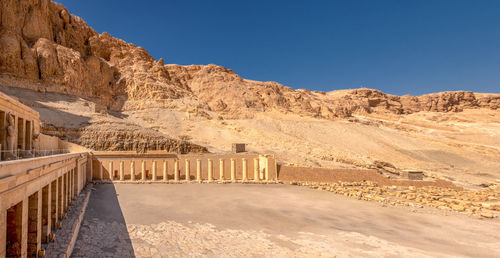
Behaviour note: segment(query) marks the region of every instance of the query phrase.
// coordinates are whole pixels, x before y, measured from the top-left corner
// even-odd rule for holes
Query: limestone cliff
[[[214,65],[195,65],[185,66],[164,64],[163,59],[156,61],[145,49],[112,37],[107,33],[98,34],[80,18],[70,14],[64,6],[48,0],[1,0],[0,63],[1,83],[11,86],[30,88],[39,91],[55,92],[83,97],[100,103],[115,111],[143,109],[153,107],[162,107],[194,112],[210,117],[214,116],[226,118],[250,118],[257,112],[265,111],[292,112],[298,114],[329,119],[340,117],[348,117],[355,113],[389,112],[395,114],[405,114],[422,111],[434,111],[439,112],[460,111],[466,108],[485,107],[495,109],[499,107],[500,95],[479,96],[471,92],[447,92],[414,97],[388,95],[376,90],[362,89],[327,93],[293,89],[274,82],[260,82],[243,79],[229,69]]]
[[[106,123],[102,126],[97,123],[83,128],[74,128],[58,127],[52,124],[46,124],[42,129],[43,133],[59,137],[59,138],[73,142],[93,150],[100,151],[106,150],[111,151],[125,151],[134,150],[140,152],[144,152],[148,150],[160,150],[178,153],[201,152],[207,152],[207,148],[202,146],[191,143],[187,141],[174,139],[166,136],[156,131],[129,125],[121,125]],[[115,130],[110,130],[111,127]]]
[[[445,92],[416,96],[395,96],[371,89],[338,90],[330,92],[295,90],[275,82],[260,82],[241,78],[230,69],[214,65],[185,65],[165,64],[164,59],[156,60],[144,49],[111,36],[107,33],[98,34],[80,18],[70,14],[64,6],[47,0],[0,0],[0,91],[19,98],[22,102],[38,111],[43,122],[41,129],[43,133],[56,136],[96,150],[152,150],[159,149],[177,152],[223,152],[229,150],[233,142],[246,142],[250,151],[275,154],[280,162],[302,166],[341,167],[369,167],[392,172],[404,169],[422,169],[427,174],[477,184],[499,177],[500,155],[499,127],[500,121],[500,94],[487,94],[468,92]]]

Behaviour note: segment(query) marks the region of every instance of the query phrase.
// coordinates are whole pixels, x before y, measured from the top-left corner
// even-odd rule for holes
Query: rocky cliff
[[[175,152],[223,152],[229,150],[233,142],[246,142],[250,151],[275,154],[280,162],[296,165],[335,168],[368,167],[393,172],[403,169],[421,169],[428,175],[450,178],[462,182],[478,184],[498,177],[500,162],[500,128],[500,94],[485,94],[469,92],[445,92],[416,96],[395,96],[371,89],[338,90],[330,92],[295,90],[275,82],[260,82],[241,78],[230,69],[214,65],[194,65],[184,66],[165,63],[164,59],[156,60],[144,49],[111,36],[107,33],[98,34],[80,18],[70,14],[64,6],[48,0],[0,0],[0,91],[19,98],[22,102],[40,112],[43,133],[59,137],[95,150],[167,150]]]
[[[148,150],[160,150],[183,154],[185,153],[196,152],[198,153],[207,152],[207,148],[181,139],[175,139],[151,129],[142,128],[138,126],[125,123],[120,123],[105,121],[95,121],[88,126],[79,128],[60,127],[46,122],[42,128],[42,133],[49,135],[56,136],[60,138],[86,147],[92,150],[101,151],[130,151],[145,152]]]
[[[214,65],[197,65],[185,66],[165,64],[163,59],[155,60],[145,49],[112,37],[107,33],[98,34],[80,18],[70,14],[64,6],[48,0],[1,0],[0,21],[0,72],[2,76],[1,83],[35,90],[62,93],[91,99],[102,104],[115,111],[134,110],[155,107],[162,107],[194,112],[210,117],[236,118],[251,117],[257,112],[273,110],[329,119],[348,117],[353,113],[387,112],[397,114],[405,114],[422,111],[434,111],[439,112],[460,111],[466,108],[485,107],[495,109],[499,107],[500,99],[498,95],[480,96],[471,92],[446,92],[415,97],[409,96],[402,97],[386,94],[376,90],[362,89],[327,93],[293,89],[274,82],[260,82],[243,79],[229,69]]]
[[[165,64],[164,59],[156,60],[144,49],[111,36],[107,33],[98,34],[80,18],[70,14],[64,6],[48,0],[0,0],[0,90],[17,97],[41,113],[42,131],[96,150],[135,150],[160,149],[178,152],[200,152],[229,150],[231,142],[248,142],[251,150],[277,154],[279,160],[294,164],[333,167],[338,166],[372,166],[377,162],[387,162],[399,168],[424,168],[446,174],[448,166],[465,174],[473,174],[480,169],[486,177],[497,172],[498,164],[498,151],[495,126],[500,106],[500,94],[484,94],[469,92],[444,92],[419,96],[395,96],[371,89],[340,90],[329,92],[295,90],[275,82],[260,82],[241,78],[230,69],[214,65],[185,65]],[[441,112],[435,116],[427,112]]]

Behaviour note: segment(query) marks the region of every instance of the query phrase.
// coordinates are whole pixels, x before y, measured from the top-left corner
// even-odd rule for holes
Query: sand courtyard
[[[415,212],[406,207],[381,207],[381,204],[357,200],[323,191],[288,185],[204,184],[99,184],[94,186],[72,257],[264,257],[325,257],[366,256],[379,257],[466,256],[499,257],[500,253],[497,245],[500,241],[498,231],[500,224],[497,220],[480,220],[457,214],[444,214],[423,209]]]

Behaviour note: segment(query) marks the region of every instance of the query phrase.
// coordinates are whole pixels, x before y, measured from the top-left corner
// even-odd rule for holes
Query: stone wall
[[[59,144],[60,140],[58,137],[50,136],[44,134],[40,134],[39,139],[38,149],[43,150],[55,150],[59,149]]]
[[[407,180],[391,179],[381,174],[377,170],[371,169],[331,169],[323,168],[301,167],[282,166],[278,166],[278,177],[280,181],[287,182],[312,182],[325,183],[350,182],[358,182],[369,181],[374,182],[380,185],[390,186],[394,185],[401,186],[436,186],[455,189],[459,188],[451,182],[437,179],[432,181],[427,180],[423,181]]]
[[[83,152],[87,152],[91,150],[79,145],[69,142],[62,140],[57,137],[43,134],[40,134],[38,143],[36,149],[35,154],[39,156],[51,155],[55,154],[68,153]]]

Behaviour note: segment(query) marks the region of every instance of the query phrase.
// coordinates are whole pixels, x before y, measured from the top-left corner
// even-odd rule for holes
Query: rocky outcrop
[[[113,111],[135,110],[153,107],[163,107],[197,113],[209,118],[250,118],[257,112],[275,111],[329,119],[344,118],[356,113],[362,114],[377,113],[407,114],[422,111],[447,112],[458,112],[464,109],[481,107],[495,109],[499,107],[500,95],[490,94],[478,96],[471,92],[445,92],[420,96],[394,96],[370,89],[345,90],[326,93],[303,90],[295,90],[275,82],[261,82],[242,79],[230,69],[214,65],[195,65],[185,66],[165,64],[163,58],[157,61],[144,49],[111,36],[107,33],[98,34],[80,18],[69,14],[65,7],[49,0],[5,0],[1,2],[0,37],[0,77],[25,81],[25,83],[13,83],[9,86],[24,87],[40,91],[54,92],[78,96],[96,101]]]
[[[144,49],[111,36],[107,33],[98,34],[80,18],[70,14],[64,6],[49,0],[5,0],[1,2],[0,37],[0,77],[23,81],[23,83],[9,83],[9,86],[24,87],[35,90],[62,93],[86,98],[98,102],[113,111],[134,110],[155,107],[163,107],[198,113],[206,117],[245,118],[251,117],[257,112],[275,111],[331,119],[348,117],[355,113],[382,113],[405,114],[422,111],[449,112],[457,112],[467,108],[475,108],[482,107],[494,109],[499,108],[500,96],[492,94],[479,96],[471,92],[448,92],[418,96],[396,96],[369,89],[346,90],[326,93],[292,89],[275,82],[261,82],[242,79],[230,69],[214,65],[165,65],[163,58],[157,61]]]
[[[208,152],[205,147],[191,143],[187,141],[174,139],[160,133],[154,130],[143,128],[135,125],[125,124],[108,123],[102,124],[98,122],[85,127],[79,128],[73,128],[59,127],[45,122],[41,128],[43,133],[49,135],[78,144],[92,150],[101,151],[132,151],[144,152],[148,150],[161,150],[178,153],[199,153]]]
[[[6,0],[1,2],[1,7],[0,56],[0,71],[3,76],[25,79],[31,82],[41,82],[44,86],[44,90],[96,99],[110,105],[115,87],[115,75],[117,71],[106,62],[98,58],[90,53],[89,39],[97,33],[80,18],[69,14],[65,7],[57,3],[46,0]],[[30,87],[29,82],[26,87]]]
[[[335,105],[345,107],[351,113],[378,113],[409,114],[423,111],[434,112],[460,112],[466,109],[478,108],[499,109],[500,94],[481,94],[465,91],[443,92],[418,96],[412,96],[408,95],[402,96],[398,96],[387,94],[377,90],[368,89],[345,90],[342,95],[336,94],[330,100]]]

